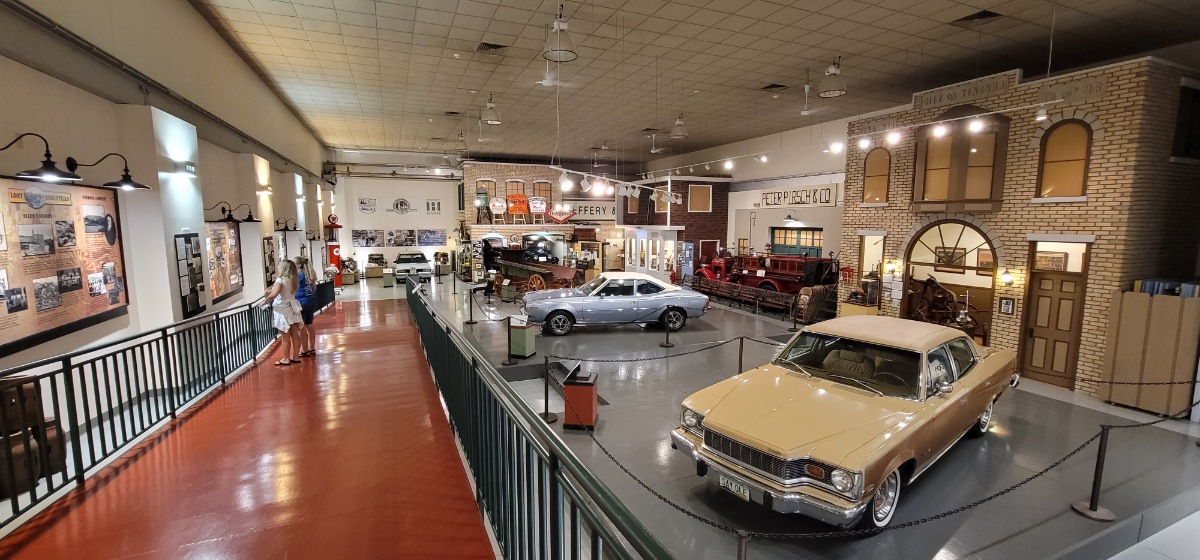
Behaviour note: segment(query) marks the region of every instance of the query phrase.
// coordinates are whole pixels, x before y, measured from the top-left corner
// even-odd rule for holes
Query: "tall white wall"
[[[187,0],[92,0],[67,2],[62,0],[25,0],[26,4],[100,48],[310,170],[320,170],[324,157],[323,146],[302,123]]]
[[[349,177],[341,180],[337,190],[345,192],[345,203],[339,202],[338,207],[344,228],[341,233],[343,255],[352,255],[360,266],[365,263],[369,253],[382,253],[389,262],[393,261],[398,253],[419,250],[429,258],[436,252],[449,250],[448,246],[353,248],[350,231],[354,229],[378,229],[382,230],[403,229],[447,229],[448,243],[453,231],[458,227],[458,181],[410,180]],[[408,200],[413,210],[407,214],[402,215],[392,211],[394,201],[400,198]],[[360,210],[358,202],[360,198],[376,198],[376,212],[366,214]],[[441,202],[441,213],[428,213],[426,203],[429,199]]]
[[[645,168],[649,171],[662,172],[682,166],[684,175],[730,175],[737,182],[825,172],[845,172],[845,152],[838,154],[822,152],[823,147],[830,142],[845,142],[848,119],[842,119],[706,149],[650,161]],[[769,158],[765,164],[746,157],[735,159],[733,170],[725,170],[720,163],[713,163],[707,171],[695,166],[695,173],[691,172],[686,168],[705,161],[722,161],[726,158],[766,154]]]

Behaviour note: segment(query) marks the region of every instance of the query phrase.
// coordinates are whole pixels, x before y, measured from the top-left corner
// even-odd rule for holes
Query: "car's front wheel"
[[[898,505],[901,486],[901,478],[899,468],[891,472],[879,485],[876,489],[865,513],[863,528],[885,528],[890,522]]]
[[[978,418],[975,424],[974,423],[968,432],[968,437],[975,438],[982,437],[988,433],[993,416],[993,412],[995,400],[991,400]]]
[[[547,318],[545,322],[545,331],[550,334],[557,336],[566,336],[571,330],[574,323],[573,317],[568,313],[564,311],[553,311]]]
[[[660,319],[661,324],[668,330],[672,332],[676,332],[683,328],[686,322],[687,316],[685,312],[678,308],[670,308],[664,311]]]

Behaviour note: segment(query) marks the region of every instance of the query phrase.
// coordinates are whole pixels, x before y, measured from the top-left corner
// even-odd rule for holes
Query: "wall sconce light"
[[[319,232],[316,230],[307,230],[306,233],[306,239],[310,241],[315,241],[321,239]]]
[[[192,178],[196,178],[196,165],[194,162],[186,161],[177,161],[175,164],[175,174],[182,176]]]
[[[45,147],[44,159],[40,168],[17,172],[16,177],[38,179],[48,182],[69,181],[78,181],[82,178],[72,172],[65,172],[57,168],[56,163],[52,160],[52,156],[47,140],[39,134],[28,132],[19,135],[9,143],[0,149],[0,151],[6,150],[11,147],[23,138],[27,136],[33,136],[42,140]]]
[[[275,220],[275,231],[299,231],[296,225],[296,220],[291,218],[280,218]],[[288,225],[289,221],[291,224],[290,228]]]
[[[231,205],[225,201],[220,201],[212,207],[206,208],[206,210],[211,210],[216,208],[219,206],[223,216],[220,220],[216,221],[236,224],[242,221],[234,218],[231,211],[226,207]]]
[[[257,191],[257,195],[265,195],[269,196],[272,195],[272,191],[270,185],[260,185]]]
[[[137,182],[132,179],[128,167],[128,160],[122,155],[116,152],[107,154],[92,164],[80,164],[72,157],[66,158],[66,165],[69,171],[73,172],[79,167],[90,167],[95,166],[111,156],[116,156],[121,158],[124,163],[124,168],[122,177],[116,181],[106,183],[102,186],[114,188],[120,188],[124,190],[148,190],[152,187]]]
[[[889,259],[884,263],[884,269],[887,274],[894,274],[898,265],[893,261]]]
[[[232,218],[233,212],[243,207],[247,207],[247,217],[240,222],[245,223],[261,223],[261,220],[255,219],[253,215],[252,210],[249,204],[242,204],[237,207],[233,208],[229,213]]]
[[[1002,283],[1006,286],[1012,286],[1014,282],[1014,278],[1012,273],[1006,267],[1000,276],[1000,278]]]

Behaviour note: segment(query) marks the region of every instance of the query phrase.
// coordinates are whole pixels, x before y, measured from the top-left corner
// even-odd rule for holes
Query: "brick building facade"
[[[678,241],[697,243],[702,240],[719,240],[719,245],[724,246],[727,234],[729,202],[729,182],[706,181],[702,178],[696,179],[680,178],[672,181],[671,192],[682,196],[682,204],[672,204],[670,211],[670,225],[684,227],[677,235]],[[618,199],[618,223],[630,227],[641,225],[666,226],[668,219],[667,212],[655,212],[655,203],[649,199],[651,191],[644,189],[640,192],[636,213],[628,213],[628,203],[623,197]],[[709,186],[711,190],[711,203],[710,210],[705,212],[689,212],[689,197],[691,185]],[[666,182],[650,183],[643,181],[638,183],[666,190]]]
[[[1195,274],[1200,231],[1194,224],[1200,205],[1193,191],[1200,167],[1170,161],[1183,79],[1200,77],[1199,73],[1155,58],[1141,58],[1038,80],[1023,80],[1017,70],[915,95],[912,107],[848,124],[845,206],[842,231],[843,265],[861,261],[860,231],[885,231],[884,258],[903,266],[910,245],[923,226],[946,220],[966,222],[990,239],[995,248],[994,303],[1002,297],[1015,299],[1014,314],[1003,314],[992,304],[988,344],[1028,352],[1023,339],[1032,240],[1047,236],[1090,241],[1077,363],[1074,370],[1074,388],[1096,395],[1104,361],[1110,296],[1117,289],[1129,289],[1135,279],[1154,277],[1190,278]],[[1002,147],[1006,161],[998,171],[1004,175],[988,201],[932,203],[919,192],[921,156],[915,138],[965,106],[965,114],[993,115],[1007,127],[1007,140]],[[1043,135],[1064,120],[1085,123],[1091,137],[1084,196],[1053,198],[1039,196]],[[891,150],[886,204],[864,203],[864,160],[869,150],[881,145]],[[884,297],[879,314],[900,316],[899,301]],[[1012,286],[1003,285],[999,273],[1006,269],[1014,276]],[[884,142],[888,132],[899,132],[899,141],[892,146]],[[855,142],[865,137],[872,146],[864,151]],[[843,285],[839,300],[846,300],[851,287]],[[1040,107],[1048,113],[1044,121],[1035,119]]]

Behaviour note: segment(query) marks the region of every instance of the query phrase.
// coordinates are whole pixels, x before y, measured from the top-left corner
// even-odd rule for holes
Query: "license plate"
[[[749,490],[748,486],[743,483],[727,477],[724,475],[720,475],[719,480],[720,486],[746,501],[750,501]]]
[[[415,269],[409,269],[409,273],[410,275],[417,274],[417,270]]]

